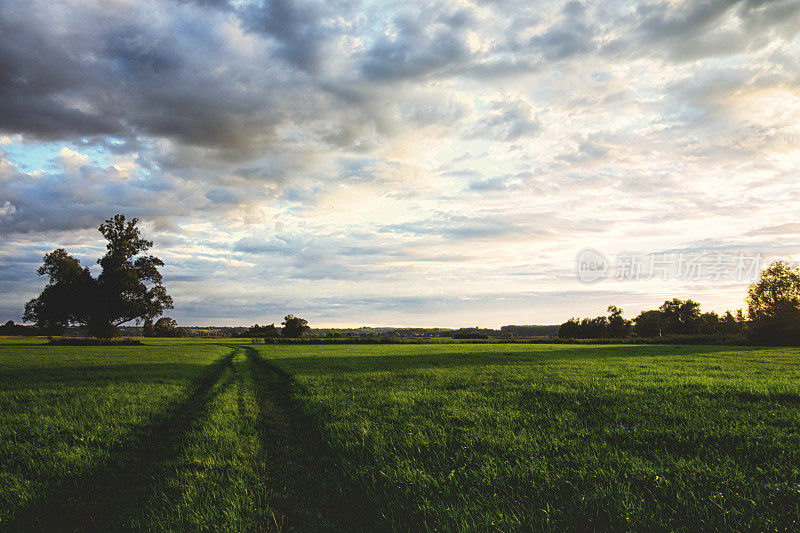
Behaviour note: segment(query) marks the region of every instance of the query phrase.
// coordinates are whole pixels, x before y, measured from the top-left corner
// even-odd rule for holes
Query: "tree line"
[[[558,336],[562,338],[625,338],[634,334],[640,337],[660,337],[664,335],[735,335],[743,332],[745,320],[741,309],[734,313],[727,311],[721,316],[714,311],[702,313],[699,303],[690,299],[685,300],[675,299],[665,301],[658,309],[643,311],[631,321],[622,317],[622,309],[612,305],[608,309],[609,315],[583,319],[571,318],[559,327]]]
[[[660,337],[666,335],[702,335],[731,337],[745,334],[752,342],[792,344],[800,342],[800,269],[783,261],[776,261],[761,273],[760,279],[749,286],[746,299],[747,314],[741,309],[726,312],[721,315],[715,312],[702,312],[700,304],[692,299],[682,300],[678,298],[667,300],[657,309],[643,311],[631,320],[623,318],[621,309],[612,305],[607,308],[608,315],[582,319],[572,318],[559,326],[558,337],[567,339],[625,338],[632,335],[640,337]]]
[[[281,324],[282,328],[278,329],[274,323],[264,326],[260,326],[256,324],[239,334],[238,337],[249,338],[276,339],[283,337],[288,338],[300,338],[311,330],[307,320],[288,313]]]

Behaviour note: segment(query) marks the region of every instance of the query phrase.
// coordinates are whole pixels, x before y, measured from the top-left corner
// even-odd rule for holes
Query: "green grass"
[[[477,344],[407,345],[269,345],[191,340],[148,341],[141,347],[50,347],[27,340],[0,340],[0,526],[11,529],[280,530],[360,529],[635,530],[797,530],[800,517],[800,351],[795,348],[688,346],[507,345]]]
[[[231,351],[230,347],[214,346],[80,347],[55,347],[34,345],[27,342],[7,341],[0,344],[0,480],[0,524],[7,523],[13,514],[25,515],[35,521],[37,511],[44,506],[70,506],[75,499],[91,504],[104,494],[84,498],[85,491],[97,491],[100,478],[115,478],[108,471],[120,470],[143,443],[160,444],[160,435],[153,432],[177,417],[176,411],[191,402],[196,383],[213,380],[211,363]]]

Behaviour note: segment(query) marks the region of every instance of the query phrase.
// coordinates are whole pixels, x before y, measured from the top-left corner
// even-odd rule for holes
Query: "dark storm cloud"
[[[108,135],[132,140],[141,135],[163,137],[179,143],[216,149],[225,157],[240,157],[261,143],[268,142],[276,125],[283,119],[283,105],[275,99],[290,87],[276,83],[277,69],[269,65],[268,57],[239,52],[221,13],[184,5],[164,4],[158,12],[113,5],[98,11],[87,5],[33,5],[27,2],[6,2],[0,9],[0,50],[0,130],[29,134],[41,138],[71,138],[93,135]]]
[[[723,0],[684,3],[678,6],[655,3],[642,4],[629,13],[610,5],[588,7],[579,2],[568,2],[554,20],[526,42],[518,40],[514,32],[526,15],[506,19],[507,35],[496,35],[489,50],[472,53],[466,43],[467,29],[481,29],[472,9],[448,10],[440,6],[428,10],[405,11],[390,18],[372,21],[372,29],[351,22],[359,16],[355,5],[270,0],[264,3],[232,8],[224,2],[144,3],[142,8],[121,5],[57,4],[5,1],[0,8],[0,130],[43,138],[70,138],[109,135],[132,141],[139,136],[163,137],[177,143],[214,150],[222,159],[246,159],[275,141],[275,129],[285,121],[330,112],[331,100],[346,101],[346,95],[332,87],[358,87],[357,74],[366,82],[411,80],[430,75],[527,72],[540,67],[536,54],[554,62],[593,51],[599,33],[603,33],[605,54],[646,54],[657,51],[682,60],[762,46],[773,36],[792,37],[800,28],[800,3],[789,1],[764,2]],[[346,72],[347,83],[307,79],[321,71],[321,50],[336,38],[360,31],[371,44],[352,55],[358,70]],[[446,120],[437,109],[424,108],[405,114],[409,120]],[[360,135],[343,127],[328,139],[342,145],[353,145]],[[530,132],[534,125],[507,126],[509,137]],[[247,31],[237,40],[254,39],[242,46],[227,37],[239,26]],[[368,98],[363,90],[349,105],[358,106]],[[724,30],[726,16],[737,23]]]
[[[239,191],[239,190],[226,187],[219,187],[211,190],[205,195],[207,199],[214,203],[225,204],[238,204],[242,202],[243,198],[247,191]]]
[[[72,57],[70,44],[48,35],[42,29],[43,22],[40,17],[32,16],[24,4],[8,2],[0,5],[0,107],[0,129],[12,132],[24,132],[47,138],[71,135],[88,135],[102,133],[117,133],[121,130],[116,114],[109,114],[80,109],[59,101],[59,97],[91,85],[94,77],[90,69]]]
[[[325,3],[317,4],[288,0],[267,0],[261,5],[250,6],[242,10],[244,23],[253,31],[262,32],[274,38],[279,43],[278,55],[291,65],[303,71],[316,72],[320,64],[320,48],[324,41],[335,34],[336,29],[330,25],[326,25],[323,21],[326,9]]]
[[[105,85],[104,81],[83,63],[75,58],[82,50],[76,50],[69,41],[72,37],[56,34],[48,30],[46,20],[30,12],[24,3],[6,2],[0,8],[0,49],[4,50],[0,58],[0,107],[0,127],[9,132],[23,132],[45,137],[107,133],[117,133],[121,130],[117,114],[109,114],[87,109],[80,109],[63,101],[65,97],[92,87],[96,82]]]

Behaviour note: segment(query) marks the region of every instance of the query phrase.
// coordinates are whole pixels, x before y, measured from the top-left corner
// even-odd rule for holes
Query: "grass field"
[[[252,345],[246,342],[149,340],[141,347],[48,347],[39,340],[0,340],[0,527],[12,530],[138,529],[151,530],[489,529],[582,530],[587,528],[632,530],[798,530],[800,517],[800,350],[793,348],[689,346],[453,345]]]

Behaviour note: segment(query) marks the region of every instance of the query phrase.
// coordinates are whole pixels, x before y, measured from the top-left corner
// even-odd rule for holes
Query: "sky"
[[[98,224],[116,213],[139,218],[143,234],[152,240],[176,308],[167,313],[183,325],[278,323],[287,312],[307,318],[312,326],[383,325],[445,327],[559,323],[572,316],[598,316],[614,303],[630,318],[673,297],[694,298],[708,311],[743,307],[747,286],[772,259],[800,261],[800,1],[727,0],[628,2],[443,1],[439,2],[333,1],[3,0],[0,13],[0,320],[19,320],[25,302],[36,296],[47,281],[35,273],[44,253],[61,246],[91,267],[105,251]]]

